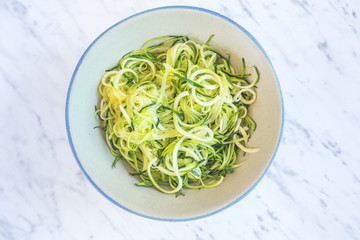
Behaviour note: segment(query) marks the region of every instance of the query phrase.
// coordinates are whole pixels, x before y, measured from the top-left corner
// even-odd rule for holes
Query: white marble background
[[[0,0],[0,227],[0,239],[204,239],[360,239],[360,46],[360,1],[356,0],[283,0],[279,1],[221,0],[176,1],[156,0],[111,1],[103,0],[88,1],[60,0],[52,1],[30,0],[26,1]],[[285,120],[283,137],[275,160],[269,171],[255,190],[237,204],[220,213],[207,218],[194,221],[175,223],[153,221],[129,213],[115,206],[97,192],[80,171],[70,149],[66,134],[64,115],[66,93],[75,65],[88,45],[108,27],[126,17],[144,10],[165,5],[190,5],[204,7],[218,12],[236,21],[254,35],[266,50],[277,72],[282,89],[285,105]]]

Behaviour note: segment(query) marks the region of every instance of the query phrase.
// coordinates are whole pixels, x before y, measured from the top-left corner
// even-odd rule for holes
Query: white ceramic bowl
[[[215,213],[235,203],[246,196],[257,184],[265,173],[274,157],[282,131],[283,113],[281,94],[275,72],[264,50],[256,40],[241,26],[229,19],[217,13],[199,8],[178,6],[153,9],[132,16],[116,24],[105,31],[90,45],[81,58],[74,72],[69,88],[66,105],[66,123],[69,141],[76,159],[80,167],[89,180],[99,192],[116,205],[133,213],[146,217],[161,220],[177,221],[194,219],[204,217]],[[98,100],[97,87],[104,70],[115,65],[124,54],[132,50],[139,49],[146,40],[156,36],[170,35],[187,35],[192,39],[206,41],[210,35],[215,34],[211,44],[222,53],[231,53],[231,65],[241,71],[241,57],[245,58],[248,65],[256,65],[261,73],[260,80],[257,86],[258,98],[256,102],[251,108],[251,114],[257,123],[257,129],[251,138],[248,146],[259,146],[262,151],[246,155],[247,163],[226,176],[224,181],[218,188],[195,190],[187,189],[185,197],[176,197],[172,195],[166,195],[152,188],[134,186],[137,180],[129,174],[124,164],[111,168],[114,157],[110,154],[101,131],[92,127],[98,125],[98,120],[93,118],[94,108]]]

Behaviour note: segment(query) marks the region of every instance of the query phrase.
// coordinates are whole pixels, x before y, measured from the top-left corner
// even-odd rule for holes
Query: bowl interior
[[[67,119],[69,138],[80,166],[95,186],[99,190],[108,198],[120,206],[135,213],[152,218],[174,220],[190,219],[207,215],[225,207],[244,196],[259,180],[270,163],[275,152],[281,132],[282,122],[282,105],[280,92],[276,77],[271,65],[264,53],[245,31],[227,19],[211,12],[192,8],[164,8],[146,12],[127,19],[115,25],[97,38],[84,54],[75,70],[69,90],[67,105]],[[260,72],[260,80],[257,86],[258,98],[256,102],[250,109],[250,113],[257,123],[257,129],[251,138],[247,146],[259,146],[261,151],[245,156],[246,164],[226,176],[224,181],[217,189],[185,190],[185,197],[176,197],[172,195],[166,195],[152,188],[138,187],[134,185],[138,180],[129,174],[124,163],[119,165],[115,168],[110,168],[114,158],[109,152],[101,130],[92,128],[100,123],[93,117],[94,107],[98,100],[97,87],[104,70],[115,65],[123,55],[132,50],[139,49],[146,40],[156,36],[170,35],[186,35],[195,40],[205,42],[211,34],[215,34],[211,44],[222,53],[231,55],[231,64],[238,72],[242,69],[241,58],[245,58],[248,66],[256,65]]]

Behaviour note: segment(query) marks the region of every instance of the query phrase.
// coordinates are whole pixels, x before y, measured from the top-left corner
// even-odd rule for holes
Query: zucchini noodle
[[[256,128],[256,122],[248,115],[250,105],[257,101],[256,84],[259,79],[259,72],[255,66],[248,72],[243,58],[243,73],[236,73],[230,63],[230,57],[226,58],[209,45],[213,34],[204,45],[194,42],[186,36],[164,36],[148,40],[141,49],[133,51],[123,56],[116,66],[107,70],[101,79],[98,88],[100,100],[95,112],[100,117],[110,151],[115,157],[113,168],[120,158],[126,160],[135,171],[131,174],[139,177],[139,186],[153,186],[162,192],[169,194],[184,195],[184,188],[212,188],[222,183],[227,173],[232,173],[233,169],[242,165],[237,156],[255,152],[260,149],[246,146],[251,134]]]

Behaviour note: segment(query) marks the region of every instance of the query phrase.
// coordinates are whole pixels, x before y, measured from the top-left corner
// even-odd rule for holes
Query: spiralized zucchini
[[[251,133],[256,130],[256,124],[248,114],[249,106],[255,102],[257,95],[255,88],[260,76],[256,67],[251,68],[254,78],[246,67],[244,58],[242,73],[236,73],[230,63],[230,59],[223,56],[209,45],[212,35],[206,44],[202,45],[191,40],[186,36],[165,36],[151,39],[145,43],[142,49],[133,51],[123,56],[116,66],[107,70],[101,79],[98,89],[101,99],[96,112],[102,121],[102,125],[110,151],[115,156],[114,167],[120,158],[126,160],[135,171],[132,175],[136,175],[141,179],[138,186],[154,186],[163,193],[184,195],[183,188],[212,188],[222,183],[226,174],[233,172],[233,169],[243,164],[236,159],[240,152],[244,154],[258,151],[259,149],[246,146]],[[154,41],[158,44],[150,46]],[[252,81],[248,80],[251,75]]]

